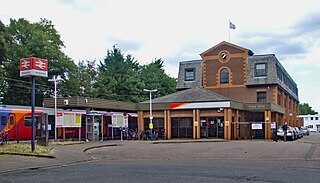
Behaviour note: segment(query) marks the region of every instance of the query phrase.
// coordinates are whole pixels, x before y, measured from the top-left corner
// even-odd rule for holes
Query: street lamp
[[[153,92],[157,92],[159,90],[155,89],[151,90],[145,89],[142,91],[149,92],[150,102],[150,118],[149,116],[150,120],[149,126],[151,134],[151,139],[152,137],[152,130],[153,126],[152,122],[153,118],[152,113],[152,97],[151,93]]]
[[[63,81],[63,80],[59,75],[57,76],[53,76],[53,78],[48,80],[49,81],[54,82],[54,94],[55,104],[54,108],[55,114],[55,141],[57,141],[57,132],[56,128],[57,122],[57,82],[59,81]]]

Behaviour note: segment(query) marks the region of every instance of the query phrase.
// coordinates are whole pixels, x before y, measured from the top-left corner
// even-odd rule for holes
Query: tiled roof
[[[221,95],[205,89],[201,88],[193,88],[189,89],[170,94],[162,97],[156,98],[152,100],[152,103],[164,103],[191,102],[207,102],[224,101],[228,101],[231,99]],[[144,101],[146,102],[141,102],[143,103],[147,103],[150,101]]]

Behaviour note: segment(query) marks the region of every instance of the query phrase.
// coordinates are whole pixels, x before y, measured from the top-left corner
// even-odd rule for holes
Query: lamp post
[[[54,94],[55,104],[54,108],[55,114],[55,129],[54,127],[55,131],[55,141],[57,141],[57,133],[56,129],[57,121],[57,83],[58,81],[62,81],[63,80],[59,75],[57,76],[53,76],[53,78],[48,80],[49,81],[54,82]]]
[[[149,116],[150,121],[149,125],[151,137],[152,139],[152,134],[153,124],[152,119],[153,121],[152,110],[152,94],[150,93],[155,92],[159,91],[156,89],[151,90],[145,89],[142,91],[149,92],[150,104],[150,118]]]

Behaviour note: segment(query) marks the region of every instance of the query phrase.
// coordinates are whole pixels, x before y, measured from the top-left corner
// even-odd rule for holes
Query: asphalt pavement
[[[252,160],[256,159],[275,160],[291,159],[307,161],[313,161],[318,162],[313,164],[314,168],[320,168],[320,133],[311,133],[311,135],[298,140],[290,142],[263,140],[227,141],[220,139],[184,140],[154,141],[126,141],[114,140],[91,142],[85,142],[81,144],[67,145],[60,145],[50,144],[55,158],[52,159],[48,158],[29,156],[5,155],[0,155],[0,174],[12,173],[24,170],[30,170],[54,167],[62,167],[83,162],[98,161],[102,158],[105,160],[113,160],[117,159],[128,160],[132,159],[137,160],[168,160],[172,159],[176,160],[211,159],[245,159]]]

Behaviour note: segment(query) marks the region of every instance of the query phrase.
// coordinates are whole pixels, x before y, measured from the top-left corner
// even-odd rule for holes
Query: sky
[[[298,85],[300,103],[307,103],[315,110],[320,112],[320,73],[320,0],[312,0],[295,1],[289,0],[184,0],[27,0],[0,0],[0,20],[8,26],[10,19],[24,18],[32,22],[39,22],[41,17],[51,20],[65,45],[63,51],[77,63],[81,60],[103,60],[109,50],[115,45],[126,54],[132,54],[141,65],[152,62],[156,58],[163,58],[166,73],[172,77],[177,77],[179,62],[187,60],[201,59],[199,54],[224,40],[251,50],[256,54],[275,54],[278,59],[293,79]],[[229,19],[237,28],[230,31],[229,38]]]

